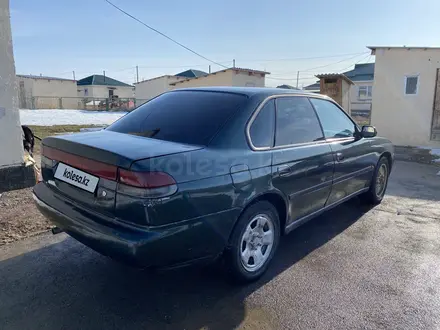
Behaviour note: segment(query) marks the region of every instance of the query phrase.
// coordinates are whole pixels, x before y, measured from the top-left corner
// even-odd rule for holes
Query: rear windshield
[[[107,129],[112,131],[163,140],[188,144],[207,145],[213,137],[230,116],[241,106],[246,102],[247,97],[243,95],[237,94],[218,92],[192,91],[177,91],[164,94],[146,103],[111,125]]]

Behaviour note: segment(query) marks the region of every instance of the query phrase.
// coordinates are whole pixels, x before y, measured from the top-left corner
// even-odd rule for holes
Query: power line
[[[267,62],[286,61],[291,61],[308,60],[317,59],[332,58],[345,56],[356,55],[360,55],[365,53],[367,52],[363,52],[361,53],[351,53],[335,55],[322,56],[314,57],[302,57],[294,58],[274,59],[265,59],[267,60],[261,59],[259,60],[255,59],[251,60],[247,60],[241,59],[241,61],[246,62]]]
[[[336,62],[326,65],[316,67],[305,70],[301,70],[301,72],[313,71],[313,70],[330,66],[344,62],[357,57],[370,52],[362,52],[364,53],[359,53],[355,56],[349,58]]]
[[[342,72],[347,70],[353,66],[354,65],[358,64],[364,60],[364,59],[368,58],[367,63],[371,58],[371,54],[368,54],[367,56],[361,59],[354,64],[353,64],[348,67],[341,70],[340,71]]]
[[[303,72],[308,72],[321,68],[327,67],[341,63],[352,59],[365,54],[369,53],[370,52],[364,52],[360,53],[357,53],[357,55],[349,57],[339,61],[330,63],[325,65],[323,65],[316,67],[300,70],[298,71]],[[285,72],[286,75],[296,73],[297,71],[293,72]]]
[[[197,65],[172,66],[139,66],[139,68],[145,68],[156,69],[173,68],[184,68],[199,67],[206,66],[206,64],[195,64]],[[233,61],[224,61],[222,62],[216,62],[219,63],[230,63]],[[222,66],[222,67],[227,68],[226,66]]]
[[[265,77],[265,79],[279,80],[286,81],[296,81],[297,79],[297,78],[296,77],[292,78],[286,78],[270,77]],[[312,76],[314,77],[302,77],[298,78],[299,81],[300,80],[309,80],[315,78],[316,80],[316,77]]]
[[[143,25],[149,29],[159,34],[178,45],[196,55],[210,62],[223,67],[228,68],[204,56],[184,45],[172,38],[145,23],[139,19],[125,11],[108,0],[103,0],[105,1],[112,6],[129,17]]]
[[[371,56],[371,55],[368,51],[368,55],[362,58],[358,61],[356,63],[352,64],[346,68],[342,69],[343,70],[338,70],[339,72],[343,72],[348,69],[357,64],[358,64],[367,58],[369,58],[367,62],[370,60]],[[266,77],[266,79],[281,80],[295,80],[298,78],[282,78],[271,76],[273,77]],[[318,68],[326,67],[331,65],[338,64],[338,62],[337,62],[335,63],[334,63],[326,65],[319,67]],[[304,78],[305,77],[298,79],[300,80],[304,80],[311,79],[314,77]],[[304,72],[303,71],[307,72],[307,71],[306,69],[300,72]],[[354,57],[357,57],[361,54],[358,54],[358,55]],[[308,71],[312,71],[311,70],[310,68]],[[341,60],[339,63],[342,62]],[[349,59],[344,60],[345,61]],[[361,53],[364,54],[366,53]]]

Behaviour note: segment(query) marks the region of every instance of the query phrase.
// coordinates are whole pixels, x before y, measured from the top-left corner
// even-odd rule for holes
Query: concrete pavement
[[[357,198],[341,206],[299,228],[284,238],[269,271],[259,282],[243,287],[229,285],[215,266],[204,270],[192,269],[155,273],[130,268],[103,257],[63,234],[52,236],[48,234],[4,247],[0,252],[0,329],[9,329],[273,329],[440,329],[440,176],[436,175],[438,168],[421,164],[398,162],[393,170],[386,197],[382,204],[372,209],[362,205]]]

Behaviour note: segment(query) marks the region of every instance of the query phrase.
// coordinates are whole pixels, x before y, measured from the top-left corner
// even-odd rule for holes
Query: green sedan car
[[[264,88],[213,87],[175,90],[161,95],[142,105],[103,130],[45,138],[43,142],[42,179],[34,188],[34,199],[39,209],[62,231],[102,254],[124,262],[143,267],[167,268],[212,261],[223,258],[229,274],[240,281],[251,281],[260,277],[268,268],[282,236],[314,217],[357,195],[369,203],[380,203],[385,193],[395,151],[390,141],[376,136],[377,132],[373,126],[359,127],[339,105],[326,96],[298,91]]]

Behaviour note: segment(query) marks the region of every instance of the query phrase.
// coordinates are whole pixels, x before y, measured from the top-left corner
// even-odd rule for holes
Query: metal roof
[[[54,77],[49,76],[35,75],[27,75],[17,74],[16,77],[26,78],[35,79],[53,80],[70,81],[75,82],[73,81],[77,81],[76,80],[64,78]]]
[[[315,90],[319,91],[320,89],[320,82],[316,82],[316,83],[309,85],[305,87],[304,86],[304,90],[310,90],[317,91]]]
[[[359,64],[355,64],[354,69],[344,72],[343,74],[353,82],[358,81],[373,81],[374,79],[374,75],[375,63],[361,63]],[[320,89],[320,85],[319,81],[315,83],[310,85],[309,85],[304,88],[306,90],[315,90],[319,91]]]
[[[353,81],[370,81],[374,80],[374,75],[375,63],[364,63],[360,64],[355,64],[355,65],[354,69],[343,73],[345,75],[350,79]]]
[[[290,85],[286,84],[283,84],[276,87],[276,88],[291,89],[295,90],[299,90],[299,89]]]
[[[183,80],[171,83],[170,84],[170,85],[174,85],[182,83],[190,80],[197,79],[213,75],[231,70],[236,71],[250,73],[266,75],[266,74],[270,74],[270,72],[263,71],[250,69],[233,67],[232,68],[228,68],[211,73],[204,76],[198,77],[190,78]]]
[[[114,86],[129,87],[133,87],[133,86],[117,80],[103,75],[92,75],[87,77],[86,77],[77,81],[77,86],[94,85]]]
[[[204,76],[209,74],[205,72],[200,70],[190,69],[185,71],[175,74],[175,76],[191,78],[199,77]]]

